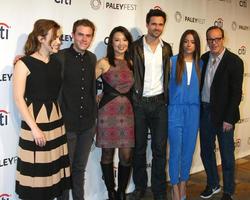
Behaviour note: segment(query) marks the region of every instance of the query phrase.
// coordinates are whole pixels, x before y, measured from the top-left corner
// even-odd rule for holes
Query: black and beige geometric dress
[[[48,200],[60,196],[63,191],[70,188],[70,172],[67,143],[64,125],[60,109],[57,100],[61,84],[61,65],[56,60],[52,59],[47,63],[45,63],[31,56],[26,56],[21,59],[26,65],[30,72],[27,78],[25,93],[25,99],[30,113],[35,120],[38,126],[44,133],[47,141],[45,147],[40,147],[34,143],[31,130],[25,121],[21,121],[21,131],[19,140],[18,155],[16,178],[16,192],[21,199]]]

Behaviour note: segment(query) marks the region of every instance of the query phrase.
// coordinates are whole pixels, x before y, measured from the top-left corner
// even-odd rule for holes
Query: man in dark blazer
[[[210,51],[201,56],[204,63],[201,79],[201,109],[200,132],[201,157],[207,176],[207,186],[200,196],[206,199],[211,197],[216,193],[220,192],[221,188],[220,188],[216,162],[215,149],[215,139],[217,135],[219,145],[222,164],[223,180],[223,195],[221,200],[231,200],[233,195],[235,186],[234,179],[235,160],[234,153],[234,132],[235,124],[240,118],[239,109],[242,93],[243,69],[243,62],[239,57],[228,50],[224,46],[224,32],[222,28],[214,26],[211,26],[206,33],[207,43],[210,49]]]

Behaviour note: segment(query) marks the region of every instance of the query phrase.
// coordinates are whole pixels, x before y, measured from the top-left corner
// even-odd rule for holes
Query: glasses
[[[221,41],[222,37],[218,37],[220,38],[207,38],[207,42],[209,43],[213,43],[213,42],[217,43]]]

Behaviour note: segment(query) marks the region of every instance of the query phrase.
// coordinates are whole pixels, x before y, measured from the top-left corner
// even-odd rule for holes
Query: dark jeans
[[[216,149],[215,145],[216,135],[218,140],[221,158],[222,165],[224,192],[225,193],[233,195],[235,187],[234,176],[235,165],[234,148],[235,150],[234,143],[234,128],[227,132],[223,132],[222,127],[216,127],[212,124],[210,114],[210,106],[206,103],[202,103],[201,106],[200,134],[201,158],[206,172],[207,178],[207,185],[213,188],[219,185],[219,178],[217,168],[215,151]]]
[[[68,146],[70,162],[71,166],[72,178],[72,195],[74,200],[84,200],[84,184],[85,170],[87,163],[92,143],[93,143],[95,132],[95,126],[92,128],[82,132],[68,132],[66,133],[67,137]],[[69,195],[67,191],[66,193],[61,196],[63,197],[59,199],[62,200],[69,200]]]
[[[135,123],[136,134],[135,137],[135,146],[133,166],[133,178],[135,185],[135,189],[145,190],[147,187],[147,170],[146,172],[147,165],[146,156],[146,152],[148,137],[148,128],[150,129],[151,135],[152,162],[151,179],[151,186],[154,196],[165,195],[166,193],[166,154],[167,132],[167,112],[165,102],[162,98],[162,100],[146,101],[140,101],[140,103],[134,103]]]

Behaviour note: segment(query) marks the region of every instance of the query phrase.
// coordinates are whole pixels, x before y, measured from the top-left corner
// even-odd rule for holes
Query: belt
[[[163,100],[164,100],[164,94],[162,93],[154,96],[146,97],[142,97],[142,102],[147,102],[147,103],[160,101]]]
[[[202,109],[203,108],[210,108],[210,103],[205,102],[201,102]]]

